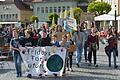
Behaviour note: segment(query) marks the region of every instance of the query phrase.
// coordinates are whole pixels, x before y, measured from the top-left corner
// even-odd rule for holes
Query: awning
[[[115,16],[107,14],[103,14],[103,15],[98,16],[93,19],[96,21],[104,21],[111,20],[109,21],[114,20],[115,20]]]
[[[19,22],[0,22],[0,24],[17,24]]]
[[[119,17],[118,15],[117,20],[120,20],[120,16]]]

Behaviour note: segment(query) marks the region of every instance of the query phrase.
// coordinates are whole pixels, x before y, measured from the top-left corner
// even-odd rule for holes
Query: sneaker
[[[70,71],[73,72],[73,70],[74,69],[70,68]]]
[[[30,74],[27,75],[28,78],[32,78],[32,75]]]
[[[15,76],[18,77],[19,77],[19,75]]]
[[[39,77],[42,77],[42,74],[39,74]]]
[[[78,68],[80,67],[78,63],[76,64]]]
[[[117,64],[114,68],[116,68],[114,69],[118,68],[118,66]]]
[[[98,67],[98,65],[96,64],[93,65],[96,67]]]

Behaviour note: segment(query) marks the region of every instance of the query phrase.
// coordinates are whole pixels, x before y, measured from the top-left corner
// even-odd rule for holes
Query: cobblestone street
[[[118,69],[114,69],[113,64],[112,62],[112,67],[108,67],[108,62],[106,54],[104,52],[104,46],[106,45],[100,44],[100,49],[97,54],[97,61],[98,67],[94,67],[92,64],[92,66],[88,66],[88,63],[85,63],[84,59],[84,55],[82,58],[82,63],[80,64],[80,68],[77,68],[76,64],[75,66],[75,58],[72,60],[74,61],[73,66],[73,72],[67,71],[65,76],[63,77],[45,76],[45,77],[43,76],[42,78],[36,77],[34,77],[30,79],[25,76],[25,72],[26,68],[25,68],[23,63],[23,77],[19,78],[16,78],[16,74],[14,64],[13,62],[9,62],[10,66],[11,69],[10,70],[7,64],[5,64],[3,70],[1,67],[0,70],[0,80],[119,80],[120,78],[120,54],[119,57],[117,59]],[[117,50],[120,50],[120,46],[119,44],[119,49]],[[113,63],[113,60],[112,61]]]

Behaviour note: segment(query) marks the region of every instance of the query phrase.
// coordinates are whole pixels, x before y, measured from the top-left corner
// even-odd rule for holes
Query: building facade
[[[36,1],[38,0],[34,1],[33,5],[33,9],[34,15],[38,16],[39,17],[39,21],[41,22],[44,21],[42,22],[47,21],[49,21],[48,18],[49,13],[55,12],[56,13],[59,15],[60,12],[62,11],[62,12],[66,10],[70,10],[69,9],[77,6],[77,2],[68,0],[64,1],[65,0],[57,1],[55,2],[54,0],[48,1],[47,0],[43,1]]]
[[[9,25],[14,24],[22,23],[27,24],[25,23],[29,22],[30,18],[30,15],[31,17],[33,13],[29,6],[23,3],[22,1],[18,0],[7,0],[3,2],[0,2],[0,24],[4,25],[11,24]]]

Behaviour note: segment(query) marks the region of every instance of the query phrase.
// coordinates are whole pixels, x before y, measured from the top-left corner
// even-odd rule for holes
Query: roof
[[[23,2],[21,1],[23,0],[6,0],[2,2],[0,2],[0,5],[13,4],[15,4],[18,9],[23,10],[29,10],[27,11],[33,10],[29,8],[31,7]]]

